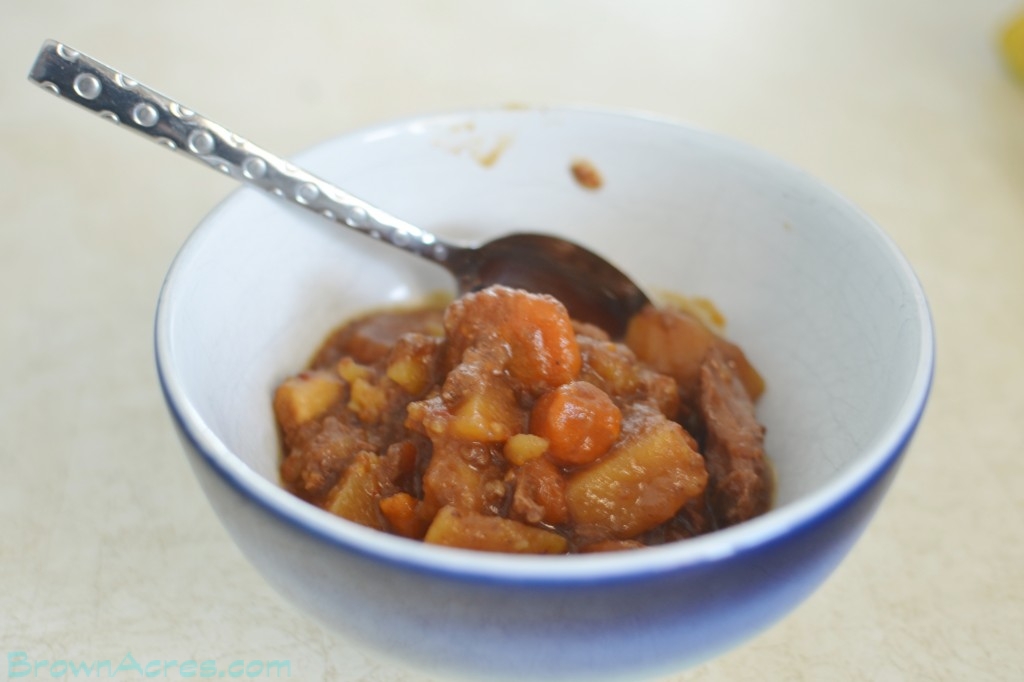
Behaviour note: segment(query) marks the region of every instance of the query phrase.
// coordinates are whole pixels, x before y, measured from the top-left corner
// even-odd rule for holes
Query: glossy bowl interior
[[[710,297],[727,318],[727,334],[744,348],[769,384],[759,407],[778,481],[776,509],[759,519],[697,539],[642,551],[571,557],[502,556],[427,546],[363,528],[303,503],[279,487],[279,445],[269,401],[276,383],[300,368],[332,327],[354,314],[451,287],[445,271],[248,188],[237,191],[212,211],[185,244],[168,274],[157,312],[155,352],[165,396],[197,475],[224,524],[249,558],[274,586],[301,607],[349,636],[417,668],[476,679],[642,678],[690,665],[735,645],[780,618],[819,585],[852,545],[881,498],[924,408],[933,366],[932,331],[924,295],[904,258],[870,219],[815,179],[749,146],[672,122],[627,113],[553,109],[498,109],[444,114],[385,124],[325,142],[295,159],[302,166],[409,222],[453,239],[479,240],[520,229],[561,234],[582,242],[620,265],[650,291]],[[569,165],[582,158],[604,176],[600,190],[585,189],[574,181]]]

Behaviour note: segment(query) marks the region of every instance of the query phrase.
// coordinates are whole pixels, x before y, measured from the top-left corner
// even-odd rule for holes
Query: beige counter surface
[[[995,47],[998,28],[1024,6],[1011,0],[821,2],[817,0],[577,2],[558,0],[257,3],[248,2],[6,2],[0,24],[0,466],[0,680],[44,660],[26,679],[54,677],[54,661],[151,660],[289,661],[292,678],[378,682],[426,679],[382,664],[286,605],[250,567],[222,529],[189,470],[163,405],[152,361],[151,323],[162,275],[194,224],[234,185],[45,94],[25,79],[42,40],[57,38],[121,68],[285,155],[366,123],[424,112],[506,103],[579,104],[652,111],[746,140],[819,176],[872,215],[901,247],[924,283],[937,327],[938,361],[932,401],[889,496],[853,553],[819,591],[784,621],[727,655],[677,676],[677,680],[1024,680],[1024,178],[1024,88],[1002,68]]]

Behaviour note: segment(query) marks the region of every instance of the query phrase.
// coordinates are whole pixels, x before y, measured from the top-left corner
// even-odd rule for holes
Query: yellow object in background
[[[1013,75],[1024,83],[1024,15],[1020,15],[1006,26],[1002,33],[1000,43],[1000,49],[1004,60]]]

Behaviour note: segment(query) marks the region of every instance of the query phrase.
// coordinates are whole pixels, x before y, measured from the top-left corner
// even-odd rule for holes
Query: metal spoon
[[[260,188],[342,225],[437,263],[454,275],[459,295],[497,283],[552,295],[562,301],[575,319],[596,324],[614,336],[621,336],[629,319],[649,300],[627,276],[596,254],[576,244],[553,236],[531,233],[511,234],[473,247],[449,243],[363,201],[255,145],[236,134],[116,70],[64,44],[51,40],[44,43],[28,77],[49,91],[93,111],[112,122],[119,123],[238,180]]]

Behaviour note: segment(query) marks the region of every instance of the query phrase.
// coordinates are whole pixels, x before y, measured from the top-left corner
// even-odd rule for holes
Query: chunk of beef
[[[699,411],[706,428],[705,458],[710,480],[709,501],[721,526],[730,526],[760,515],[769,509],[773,492],[773,477],[764,448],[764,428],[755,418],[753,401],[738,376],[735,368],[718,349],[712,347],[701,366],[700,378]]]

